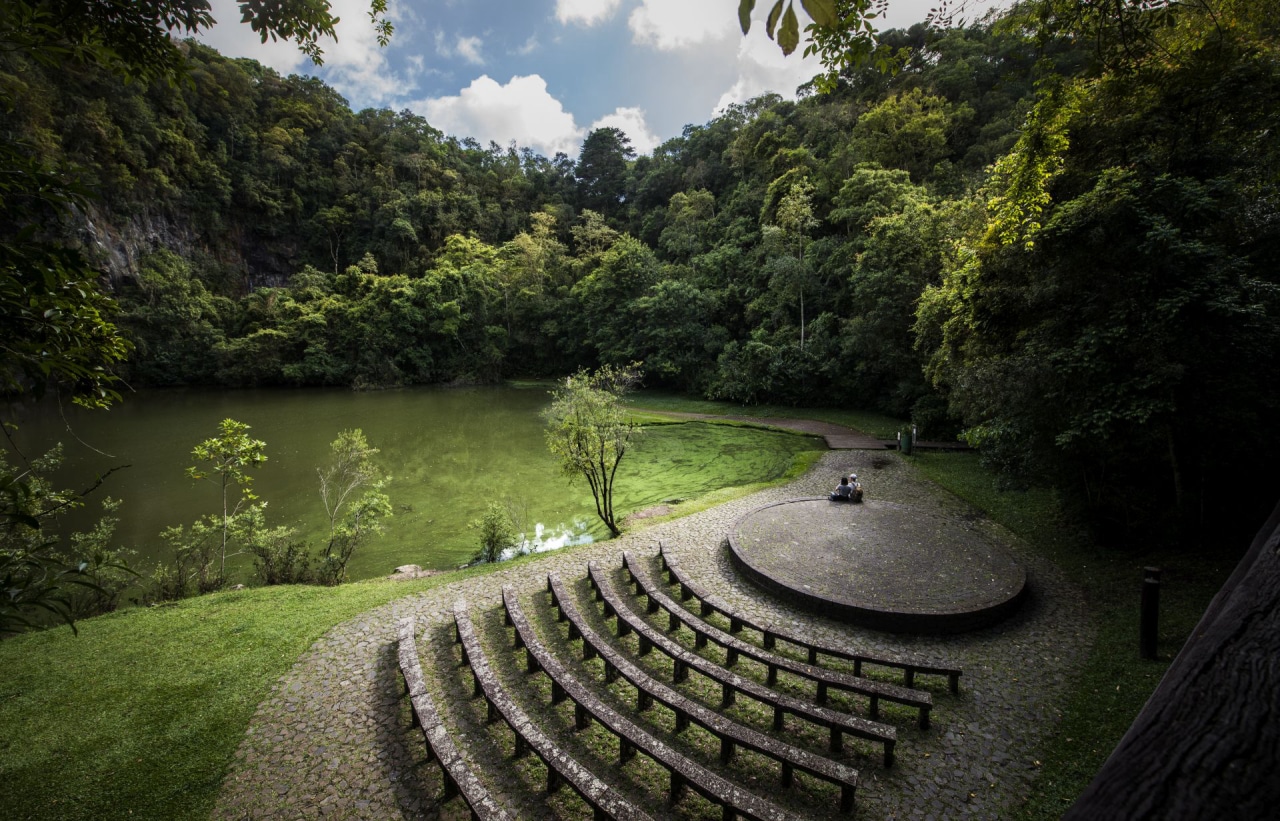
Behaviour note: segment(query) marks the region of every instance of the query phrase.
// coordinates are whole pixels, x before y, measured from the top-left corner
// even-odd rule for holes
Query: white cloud
[[[633,42],[666,51],[694,48],[710,41],[721,40],[738,34],[737,2],[733,0],[701,0],[697,3],[686,0],[643,0],[640,6],[633,10],[627,22],[633,35]]]
[[[739,44],[736,57],[737,77],[732,86],[722,94],[715,108],[716,113],[722,112],[730,103],[741,103],[767,92],[776,92],[787,98],[794,99],[796,88],[810,80],[824,69],[816,56],[803,57],[801,48],[789,56],[784,56],[775,41],[768,39],[763,26],[757,22]],[[808,22],[806,17],[801,26]]]
[[[528,56],[537,50],[540,45],[536,35],[530,35],[523,45],[514,50],[514,53],[521,56]]]
[[[624,132],[629,139],[633,148],[640,154],[648,154],[663,141],[651,131],[645,120],[645,111],[637,107],[618,107],[615,111],[595,121],[591,126],[591,130],[607,127],[617,128]]]
[[[322,68],[315,67],[298,49],[295,43],[283,40],[262,42],[249,26],[241,23],[237,0],[211,0],[211,10],[218,23],[198,38],[228,57],[251,57],[283,74],[306,73],[319,75],[331,86],[348,98],[361,101],[361,105],[381,105],[412,87],[411,83],[390,69],[384,49],[378,45],[375,32],[368,18],[368,0],[331,0],[332,13],[341,19],[336,28],[337,40],[320,41],[324,63]],[[394,24],[398,4],[393,4],[388,15]],[[397,41],[393,36],[391,48],[395,48]]]
[[[480,53],[480,49],[484,43],[478,38],[473,36],[465,37],[460,36],[458,39],[454,48],[454,52],[466,60],[466,61],[475,65],[482,65],[484,60]]]
[[[504,146],[513,141],[523,147],[529,147],[550,157],[560,150],[572,156],[577,154],[586,131],[576,125],[573,117],[548,90],[544,78],[535,74],[527,76],[515,76],[507,83],[501,85],[486,75],[474,80],[456,96],[432,98],[411,103],[409,107],[426,118],[433,126],[460,138],[470,136],[485,144],[492,141]]]
[[[434,45],[437,55],[445,59],[460,58],[474,65],[483,65],[485,61],[480,51],[483,46],[483,42],[480,38],[472,36],[456,36],[451,43],[443,31],[437,30],[434,34]]]
[[[210,9],[217,24],[199,35],[198,39],[228,57],[251,57],[283,74],[296,72],[306,59],[293,42],[269,40],[264,44],[247,24],[241,24],[237,0],[211,0]],[[332,45],[332,41],[322,42],[322,48]]]
[[[607,20],[618,8],[621,0],[556,0],[555,16],[560,23],[565,24],[573,23],[589,27]]]

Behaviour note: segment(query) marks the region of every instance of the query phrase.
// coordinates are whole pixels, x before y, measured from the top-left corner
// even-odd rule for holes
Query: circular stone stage
[[[986,627],[1010,615],[1020,604],[1027,590],[1026,571],[998,545],[956,519],[921,513],[908,506],[886,502],[836,503],[823,498],[793,500],[765,506],[743,516],[730,530],[729,543],[733,563],[749,578],[790,601],[846,621],[889,632],[952,633]]]

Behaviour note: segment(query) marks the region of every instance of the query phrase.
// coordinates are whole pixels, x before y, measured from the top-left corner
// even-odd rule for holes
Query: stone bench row
[[[712,802],[721,806],[723,820],[730,821],[740,816],[759,821],[800,821],[800,817],[746,790],[714,773],[676,750],[606,704],[576,678],[540,642],[525,640],[528,671],[543,671],[552,683],[551,702],[555,704],[567,698],[575,703],[575,728],[583,730],[594,720],[619,739],[618,765],[622,766],[638,752],[643,753],[666,769],[669,774],[668,804],[675,804],[686,788],[692,789]],[[518,611],[518,604],[504,596],[509,605],[508,613],[514,623],[527,628],[527,622]]]
[[[698,598],[701,617],[717,612],[730,621],[730,634],[738,634],[744,627],[760,632],[765,650],[774,650],[778,638],[807,651],[809,665],[818,664],[819,656],[825,655],[854,662],[854,675],[861,677],[863,664],[867,664],[903,670],[905,687],[914,687],[915,675],[934,675],[947,676],[951,693],[958,693],[962,669],[857,652],[825,644],[802,632],[770,623],[753,621],[734,610],[696,583],[682,571],[677,557],[667,552],[664,545],[659,542],[659,556],[663,570],[667,572],[669,583],[679,586],[681,601]]]
[[[460,794],[470,809],[473,821],[512,821],[512,817],[489,793],[483,784],[471,771],[445,727],[439,712],[427,691],[417,651],[414,618],[403,618],[399,625],[398,660],[410,699],[414,725],[420,727],[424,735],[429,761],[434,757],[441,765],[445,784],[444,801]]]
[[[720,761],[728,764],[738,747],[744,747],[773,759],[781,765],[781,786],[791,787],[796,769],[840,787],[840,807],[843,812],[852,811],[858,780],[857,769],[801,749],[743,725],[691,699],[655,679],[623,655],[587,624],[555,574],[549,574],[548,587],[560,612],[560,620],[568,620],[570,639],[582,639],[584,660],[599,656],[605,666],[605,684],[612,683],[619,675],[631,684],[637,691],[637,711],[643,712],[657,701],[673,712],[676,720],[675,733],[682,732],[691,721],[716,736],[720,743]],[[518,639],[524,634],[515,613],[514,592],[505,587],[504,598],[508,603],[508,611],[516,625]]]
[[[612,818],[627,821],[646,821],[649,816],[563,751],[549,738],[538,727],[508,695],[490,666],[481,648],[464,601],[460,600],[454,603],[455,639],[462,647],[463,661],[469,665],[474,679],[473,697],[483,695],[488,705],[488,721],[501,717],[514,734],[516,758],[533,749],[547,768],[547,792],[552,793],[563,783],[568,783],[592,808],[596,821]]]
[[[771,689],[686,649],[635,614],[623,603],[607,577],[594,561],[588,564],[588,578],[604,608],[605,618],[616,617],[619,638],[634,630],[638,637],[640,656],[646,655],[655,647],[671,658],[674,664],[673,681],[677,684],[685,679],[690,668],[722,686],[722,707],[730,706],[739,692],[773,710],[773,730],[779,732],[784,731],[784,716],[789,714],[830,730],[830,751],[840,752],[845,734],[882,744],[885,767],[893,764],[897,733],[894,727],[809,702]],[[554,600],[559,606],[560,595],[553,589]]]
[[[636,593],[648,598],[648,612],[656,613],[660,608],[668,613],[669,630],[676,630],[682,623],[695,634],[695,648],[703,648],[709,640],[726,650],[726,666],[732,667],[741,655],[765,665],[768,671],[767,684],[775,684],[779,669],[812,681],[816,684],[816,702],[826,704],[828,689],[832,687],[868,698],[870,718],[878,718],[880,700],[904,705],[918,710],[918,722],[921,730],[929,727],[932,698],[928,693],[863,678],[801,662],[758,647],[709,624],[680,605],[659,588],[659,583],[649,575],[642,562],[633,557],[629,551],[623,551],[623,564],[636,588]]]

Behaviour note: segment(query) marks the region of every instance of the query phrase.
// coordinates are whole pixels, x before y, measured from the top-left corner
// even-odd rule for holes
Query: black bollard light
[[[1153,567],[1145,567],[1141,600],[1140,635],[1140,651],[1143,658],[1157,660],[1159,600],[1161,569]]]

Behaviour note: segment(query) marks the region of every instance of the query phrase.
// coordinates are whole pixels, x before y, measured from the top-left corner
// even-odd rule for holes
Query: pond
[[[267,502],[269,525],[292,524],[317,548],[325,531],[316,469],[328,463],[330,443],[342,429],[361,428],[392,481],[387,489],[395,510],[383,533],[361,548],[348,567],[351,579],[383,575],[409,562],[433,569],[450,569],[466,562],[479,548],[477,533],[468,527],[493,499],[517,511],[519,529],[544,547],[607,537],[584,481],[565,478],[545,445],[541,412],[550,402],[547,385],[355,392],[343,390],[171,390],[137,392],[108,412],[89,412],[45,406],[20,421],[15,440],[29,458],[62,441],[66,460],[56,478],[59,487],[83,488],[114,466],[129,465],[109,475],[86,508],[65,518],[68,529],[85,529],[100,512],[96,500],[105,494],[121,500],[117,543],[138,550],[137,565],[150,568],[164,550],[159,531],[221,510],[217,482],[193,480],[185,475],[194,445],[217,434],[219,421],[229,417],[251,425],[250,435],[265,442],[268,461],[254,473],[254,491]],[[620,468],[614,508],[622,515],[673,500],[694,498],[720,488],[771,480],[785,473],[800,452],[823,447],[818,439],[764,430],[692,422],[648,427]],[[242,559],[237,575],[246,577],[250,563]]]

